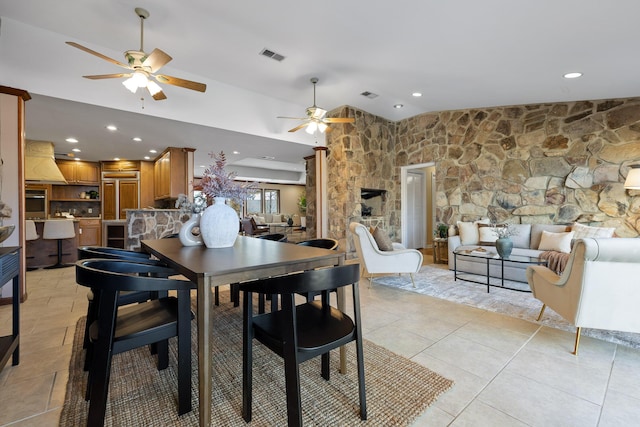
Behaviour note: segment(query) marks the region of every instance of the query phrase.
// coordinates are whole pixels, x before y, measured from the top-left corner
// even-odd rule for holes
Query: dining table
[[[233,246],[225,248],[208,248],[204,245],[194,246],[183,246],[178,238],[141,241],[141,248],[166,263],[179,273],[197,285],[197,344],[199,404],[199,426],[211,425],[212,374],[211,339],[215,329],[212,319],[212,305],[211,288],[218,286],[260,279],[318,268],[343,265],[345,260],[345,252],[291,244],[244,236],[238,236]],[[344,349],[340,351],[340,369],[343,374],[346,370]],[[338,307],[344,311],[344,293],[338,293]]]

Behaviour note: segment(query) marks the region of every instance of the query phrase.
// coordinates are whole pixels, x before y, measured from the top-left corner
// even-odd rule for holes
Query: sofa
[[[247,216],[253,218],[258,226],[279,226],[286,225],[287,221],[286,217],[280,213],[251,213]]]
[[[590,226],[578,223],[570,224],[508,224],[514,234],[510,237],[513,242],[513,249],[511,255],[539,257],[543,254],[546,259],[552,252],[570,253],[572,242],[577,239],[587,237],[613,237],[615,229],[611,228]],[[496,253],[495,242],[497,238],[490,225],[488,219],[471,222],[458,222],[448,237],[448,266],[450,270],[454,270],[454,251],[472,251],[481,248],[487,252]],[[481,258],[463,257],[457,257],[457,271],[482,275],[486,275],[486,260]],[[527,283],[526,273],[527,263],[515,263],[504,261],[504,279]],[[489,273],[491,277],[500,277],[501,262],[497,260],[490,262]]]

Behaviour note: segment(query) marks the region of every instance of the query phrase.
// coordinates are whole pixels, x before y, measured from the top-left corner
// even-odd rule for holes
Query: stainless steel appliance
[[[47,219],[48,211],[48,197],[46,189],[25,189],[25,213],[26,219]]]

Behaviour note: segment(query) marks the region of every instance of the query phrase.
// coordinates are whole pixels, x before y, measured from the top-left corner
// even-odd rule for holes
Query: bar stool
[[[75,232],[73,220],[46,220],[44,226],[43,235],[43,239],[57,240],[57,254],[48,256],[57,256],[57,263],[53,265],[45,267],[46,269],[61,268],[71,266],[75,264],[62,264],[62,240],[65,239],[75,238]]]
[[[25,240],[27,241],[36,240],[40,237],[37,232],[34,220],[25,220]],[[34,267],[27,267],[28,272],[37,269]],[[25,259],[34,259],[36,256],[26,256]]]

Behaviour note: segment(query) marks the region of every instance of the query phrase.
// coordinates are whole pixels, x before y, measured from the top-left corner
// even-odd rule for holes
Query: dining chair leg
[[[322,355],[321,356],[321,375],[325,380],[329,381],[330,379],[330,353],[328,352]]]
[[[157,370],[163,370],[167,368],[169,363],[169,359],[168,340],[164,340],[156,343],[157,359]]]
[[[100,426],[104,425],[104,421],[106,409],[112,357],[111,346],[109,342],[109,338],[99,340],[93,344],[94,348],[94,357],[91,362],[90,377],[90,382],[88,385],[88,393],[90,401],[87,423],[88,426]]]
[[[252,347],[253,335],[252,314],[250,310],[253,310],[253,302],[252,293],[249,292],[244,294],[243,307],[243,364],[242,373],[243,377],[242,381],[242,413],[243,419],[247,422],[251,422],[252,416]]]
[[[540,319],[541,319],[546,307],[546,304],[543,304],[543,305],[536,320],[536,321],[540,321]]]
[[[219,296],[219,288],[220,287],[216,286],[214,288],[214,304],[215,306],[219,306],[220,305]]]
[[[572,354],[577,356],[578,354],[578,350],[580,341],[581,331],[581,327],[577,327],[575,341],[574,350],[572,353]]]
[[[285,375],[288,427],[302,427],[301,396],[299,370],[299,366],[296,355],[294,354],[295,350],[287,349],[284,351],[285,371]]]
[[[187,289],[178,291],[178,414],[181,415],[192,411],[191,396],[191,373],[192,369],[191,350],[191,324],[190,293]]]

